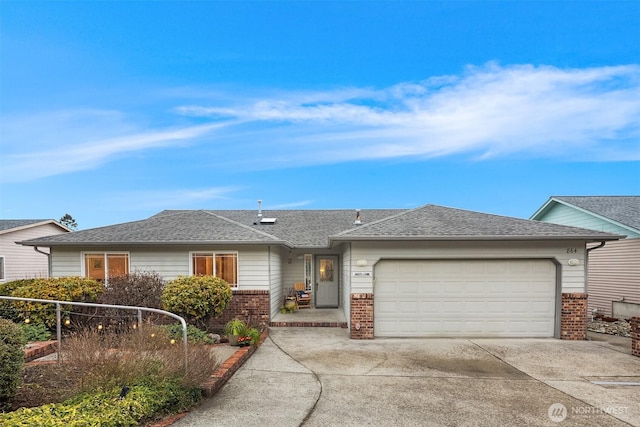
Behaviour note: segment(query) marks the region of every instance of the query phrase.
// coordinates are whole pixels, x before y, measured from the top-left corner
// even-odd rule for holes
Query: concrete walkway
[[[363,341],[349,340],[346,330],[337,328],[271,328],[269,337],[264,343],[215,396],[174,424],[178,426],[372,426],[496,426],[511,425],[534,426],[640,426],[640,387],[620,384],[640,382],[640,359],[589,341],[563,341],[552,339],[382,339]],[[597,385],[592,381],[604,381],[608,385]]]

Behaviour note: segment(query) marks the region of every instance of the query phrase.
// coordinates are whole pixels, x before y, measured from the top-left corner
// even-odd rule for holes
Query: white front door
[[[339,305],[339,281],[338,256],[316,256],[315,287],[315,306],[321,308],[337,308]]]

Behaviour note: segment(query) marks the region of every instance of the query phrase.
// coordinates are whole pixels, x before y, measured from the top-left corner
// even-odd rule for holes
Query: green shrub
[[[256,328],[250,328],[247,335],[251,337],[251,343],[252,345],[256,345],[259,343],[261,335],[260,331]]]
[[[238,336],[247,336],[248,332],[249,332],[249,328],[245,322],[239,319],[232,319],[225,324],[224,330],[225,334],[229,335]]]
[[[93,279],[78,277],[63,277],[61,278],[36,279],[28,283],[13,290],[11,296],[16,297],[67,301],[82,302],[94,302],[104,290],[103,284]],[[49,327],[53,327],[56,323],[55,305],[22,301],[13,302],[17,308],[34,323],[43,323]],[[68,310],[70,306],[62,308]]]
[[[46,341],[51,339],[51,333],[47,326],[41,323],[39,324],[28,323],[30,324],[22,323],[21,322],[20,327],[22,330],[25,341],[27,342]]]
[[[95,330],[85,330],[75,333],[66,339],[63,348],[64,369],[58,373],[71,381],[73,389],[64,390],[64,394],[73,396],[60,403],[49,403],[39,407],[23,408],[13,412],[0,415],[0,426],[133,426],[162,414],[184,411],[202,399],[202,389],[198,386],[211,376],[217,364],[215,353],[210,346],[197,345],[188,347],[188,371],[184,372],[184,354],[182,345],[172,344],[163,327],[146,326],[125,334],[111,334]],[[130,389],[124,398],[119,397],[123,385]]]
[[[24,356],[23,347],[25,343],[22,332],[19,326],[9,320],[4,319],[0,319],[0,410],[4,408],[15,394],[17,389],[21,382],[24,363]]]
[[[21,322],[23,319],[22,313],[17,307],[15,302],[6,300],[0,300],[0,317],[11,320],[15,322]],[[13,293],[16,289],[30,285],[37,279],[22,279],[3,283],[0,283],[0,296],[14,296]]]
[[[212,344],[214,343],[213,339],[209,336],[207,332],[200,329],[195,326],[191,325],[187,325],[187,338],[189,343],[194,344]],[[183,333],[182,326],[179,322],[174,324],[164,326],[170,338],[180,341],[183,339]]]
[[[231,300],[232,296],[232,292],[230,287],[227,282],[222,279],[212,276],[201,276],[181,276],[170,282],[165,287],[162,296],[162,300],[165,310],[176,313],[189,320],[189,323],[195,323],[204,326],[208,318],[220,316],[223,312]]]
[[[181,387],[177,380],[171,380],[147,381],[130,387],[125,397],[120,398],[121,388],[119,387],[96,393],[84,393],[58,404],[50,404],[32,408],[23,408],[13,412],[0,415],[0,424],[9,426],[43,426],[41,427],[68,425],[80,427],[97,426],[105,427],[136,426],[141,422],[159,413],[168,412],[175,412],[189,408],[202,399],[202,393],[201,389]]]

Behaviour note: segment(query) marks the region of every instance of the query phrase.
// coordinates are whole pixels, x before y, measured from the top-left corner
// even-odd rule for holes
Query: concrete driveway
[[[349,340],[346,330],[330,328],[271,328],[269,338],[217,394],[173,425],[178,426],[242,425],[247,426],[506,426],[640,426],[640,386],[622,384],[640,382],[640,359],[595,342],[574,342],[551,339],[378,339],[370,341]],[[606,382],[600,386],[591,381]]]

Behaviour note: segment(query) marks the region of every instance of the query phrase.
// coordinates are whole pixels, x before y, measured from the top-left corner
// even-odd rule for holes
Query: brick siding
[[[633,317],[630,319],[631,331],[631,353],[633,356],[640,357],[640,317]]]
[[[587,327],[587,299],[588,295],[585,293],[562,293],[561,325],[560,338],[564,340],[585,340]]]
[[[360,294],[351,294],[350,327],[351,325],[350,335],[352,339],[374,339],[374,297],[373,293],[362,293]]]
[[[251,326],[261,329],[265,328],[269,325],[270,317],[270,296],[269,291],[263,290],[234,290],[232,300],[221,317],[213,319],[211,319],[208,326],[210,331],[220,333],[224,330],[224,325],[230,320],[237,318],[246,322]]]

